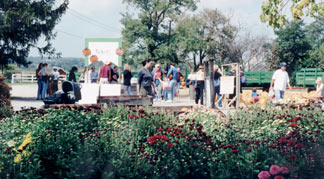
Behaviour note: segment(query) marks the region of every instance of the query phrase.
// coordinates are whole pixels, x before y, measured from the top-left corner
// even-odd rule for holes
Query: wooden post
[[[239,108],[240,104],[240,89],[241,85],[240,74],[240,66],[238,62],[236,65],[236,108]]]
[[[213,71],[214,71],[213,67],[214,63],[213,64],[213,59],[211,59],[209,60],[204,62],[204,68],[205,66],[204,70],[205,78],[205,89],[206,99],[206,103],[205,103],[207,108],[213,108],[215,107],[214,96],[214,78]]]

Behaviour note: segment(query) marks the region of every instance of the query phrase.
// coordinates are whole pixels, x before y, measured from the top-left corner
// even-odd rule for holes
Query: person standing
[[[36,70],[36,75],[38,87],[37,96],[37,100],[40,100],[42,97],[42,80],[40,72],[43,66],[43,65],[41,62],[38,66],[38,68]]]
[[[89,81],[89,68],[87,67],[85,67],[84,70],[79,78],[79,83],[88,83]]]
[[[271,85],[270,84],[270,89],[273,89],[275,93],[276,101],[277,102],[281,99],[285,98],[284,97],[284,94],[286,90],[287,86],[291,89],[290,80],[289,81],[289,76],[286,70],[286,63],[280,63],[280,69],[276,70],[272,78]]]
[[[161,93],[162,87],[161,89],[161,84],[160,80],[162,79],[162,74],[160,64],[157,64],[156,63],[155,68],[153,76],[154,82],[157,88],[158,88],[157,97],[156,99],[159,100],[161,99]]]
[[[214,65],[214,98],[213,98],[214,100],[216,96],[218,101],[221,97],[220,90],[220,79],[222,75],[220,71],[218,66],[216,65]],[[218,106],[221,107],[222,107],[222,101],[219,101]]]
[[[147,59],[142,62],[143,67],[139,70],[138,75],[138,83],[137,87],[138,95],[146,96],[150,95],[151,97],[153,94],[152,89],[152,85],[157,92],[155,84],[153,82],[153,77],[150,71],[151,67],[152,67],[152,63],[151,59]]]
[[[111,75],[112,77],[111,67],[112,63],[107,61],[103,62],[105,63],[104,65],[100,67],[98,75],[97,83],[103,84],[107,84],[111,82]]]
[[[170,87],[171,93],[169,102],[173,102],[175,94],[175,90],[177,89],[175,89],[177,82],[177,71],[175,67],[175,65],[176,64],[172,63],[170,64],[170,68],[167,74],[167,76],[170,81]]]
[[[75,74],[76,71],[77,73],[78,69],[76,66],[73,66],[70,71],[69,74],[69,76],[68,81],[77,82]]]
[[[92,66],[91,69],[90,75],[91,83],[97,83],[98,74],[99,73],[94,70],[96,69],[95,66]]]
[[[59,74],[60,76],[59,72],[58,72],[56,67],[53,67],[52,78],[52,93],[54,93],[58,91],[58,84]]]
[[[195,78],[194,70],[190,70],[190,74],[188,75],[188,79],[187,86],[189,86],[189,94],[190,100],[195,100],[195,82],[196,76]]]
[[[47,67],[48,69],[48,64],[46,63],[44,63],[42,68],[39,73],[41,75],[42,83],[42,91],[41,98],[44,99],[45,99],[47,93],[48,87],[49,75],[48,71]]]
[[[177,94],[179,98],[180,94],[180,89],[181,81],[183,78],[183,74],[182,76],[181,69],[179,68],[177,68]]]
[[[316,81],[316,91],[321,97],[322,102],[324,103],[324,84],[322,82],[322,78],[320,77],[318,77]]]
[[[201,66],[200,65],[199,70],[196,75],[196,95],[195,102],[198,106],[199,98],[200,100],[200,104],[203,105],[204,97],[204,81],[205,77],[204,72],[204,68],[205,67]]]
[[[118,72],[118,67],[116,66],[114,66],[112,70],[112,75],[111,73],[112,78],[111,83],[114,84],[118,84],[119,75]]]
[[[131,72],[130,68],[131,67],[127,64],[124,65],[123,78],[123,83],[125,91],[127,91],[128,96],[129,95],[132,95],[131,90],[131,79],[133,76]]]

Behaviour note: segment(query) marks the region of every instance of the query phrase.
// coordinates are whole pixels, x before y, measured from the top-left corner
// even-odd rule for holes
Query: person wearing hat
[[[56,67],[53,67],[53,71],[51,77],[52,75],[52,93],[54,93],[58,91],[58,84],[59,76],[60,76],[59,72],[58,72]]]
[[[91,79],[91,83],[97,83],[98,76],[98,72],[95,71],[96,67],[95,69],[95,66],[92,66],[91,69],[90,77]]]
[[[103,84],[107,84],[111,82],[111,68],[112,62],[104,61],[104,65],[100,67],[98,75],[98,79],[97,82]]]
[[[320,77],[318,77],[316,81],[316,91],[321,97],[322,102],[324,102],[324,84],[322,82],[322,78]]]
[[[280,63],[280,69],[276,70],[272,78],[271,85],[270,84],[270,89],[273,89],[275,93],[276,101],[277,102],[281,99],[285,98],[284,97],[284,94],[286,90],[287,86],[291,89],[290,80],[289,81],[289,76],[286,70],[286,63]]]

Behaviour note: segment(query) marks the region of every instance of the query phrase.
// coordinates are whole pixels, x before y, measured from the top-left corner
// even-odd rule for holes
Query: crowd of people
[[[160,64],[156,64],[153,69],[153,64],[151,59],[147,59],[142,62],[143,67],[138,71],[137,86],[137,95],[145,96],[149,95],[153,97],[155,101],[173,102],[176,95],[179,96],[181,83],[180,82],[184,80],[180,67],[176,68],[174,63],[171,62],[168,69],[162,69]],[[77,83],[89,83],[112,84],[123,84],[126,95],[136,95],[132,93],[131,81],[133,74],[129,65],[125,63],[123,73],[120,72],[118,66],[114,66],[111,62],[105,62],[99,69],[98,73],[95,66],[85,67],[78,81],[75,74],[78,70],[77,67],[72,67],[69,73],[68,80]],[[38,84],[37,100],[43,99],[48,95],[50,95],[58,91],[58,82],[60,74],[57,68],[53,67],[51,72],[49,72],[48,63],[40,63],[37,69],[36,73]],[[205,76],[204,71],[204,66],[199,66],[198,71],[191,70],[186,84],[189,88],[189,97],[197,104],[204,105]],[[273,90],[273,94],[277,102],[284,98],[284,96],[287,86],[291,89],[289,76],[286,70],[286,63],[280,63],[280,69],[276,70],[273,75],[270,87],[270,94]],[[222,72],[217,65],[214,65],[214,92],[213,97],[218,100],[217,106],[222,107],[221,97],[220,90]],[[230,100],[236,96],[236,67],[233,65],[228,74],[230,76],[234,76],[234,93],[229,96]],[[322,96],[324,96],[324,86],[321,78],[316,79],[317,91]],[[252,91],[252,97],[256,103],[259,96],[255,88]],[[242,70],[239,71],[241,84],[245,83],[246,79]],[[239,93],[242,93],[242,85],[240,85]]]
[[[52,68],[53,72],[49,72],[47,63],[41,63],[38,66],[37,70],[36,68],[36,75],[38,87],[37,96],[37,100],[41,100],[45,98],[47,95],[51,95],[57,91],[58,91],[58,82],[60,74],[59,73],[57,68],[55,67]]]

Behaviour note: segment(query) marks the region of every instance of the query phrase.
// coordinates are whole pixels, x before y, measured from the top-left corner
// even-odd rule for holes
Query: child
[[[167,101],[168,97],[170,93],[170,87],[169,83],[168,78],[164,78],[164,81],[162,81],[159,77],[159,80],[162,86],[162,95],[164,99],[164,101]]]
[[[257,94],[257,90],[254,88],[252,91],[252,98],[253,98],[255,103],[258,102],[259,99],[258,98],[259,94]]]

